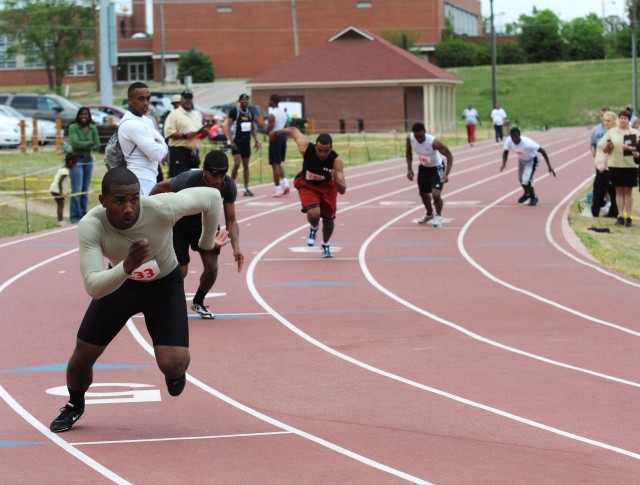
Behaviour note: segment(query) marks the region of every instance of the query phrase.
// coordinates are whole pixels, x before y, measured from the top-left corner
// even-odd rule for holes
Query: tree
[[[476,47],[471,42],[467,42],[460,39],[454,39],[450,40],[446,40],[439,43],[436,48],[436,53],[437,65],[440,67],[453,67],[472,66],[476,64]]]
[[[605,48],[602,27],[602,19],[592,12],[587,17],[577,18],[567,23],[562,26],[562,35],[567,44],[567,55],[569,60],[581,60],[602,59],[605,53],[603,48]]]
[[[8,35],[10,44],[6,51],[7,56],[23,54],[28,62],[42,63],[47,71],[49,89],[60,88],[64,77],[74,59],[83,56],[91,56],[94,52],[94,30],[95,26],[92,11],[87,0],[4,0],[4,7],[0,12],[0,33]]]
[[[563,59],[564,46],[563,38],[561,36],[561,22],[557,15],[548,9],[538,11],[534,6],[532,16],[520,15],[518,22],[520,26],[519,42],[527,57],[527,62],[549,62],[558,61]]]
[[[191,47],[189,51],[180,55],[178,66],[178,78],[182,80],[187,76],[191,76],[193,82],[199,83],[212,82],[215,80],[214,68],[209,56],[198,50],[193,47]]]

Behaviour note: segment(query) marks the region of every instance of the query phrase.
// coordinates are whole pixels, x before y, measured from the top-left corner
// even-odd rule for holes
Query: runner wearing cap
[[[193,95],[191,91],[186,90],[181,93],[179,101],[179,107],[169,113],[164,123],[164,136],[168,140],[169,150],[169,177],[173,177],[192,168],[198,168],[200,164],[199,152],[202,136],[208,127],[203,121],[201,113],[193,109]]]
[[[234,164],[231,177],[236,181],[241,162],[243,168],[244,196],[252,196],[254,195],[249,188],[249,162],[251,154],[251,136],[255,141],[254,149],[258,150],[261,145],[257,135],[256,122],[254,115],[249,108],[249,95],[242,93],[238,99],[238,106],[231,109],[227,116],[224,126],[224,131],[232,150],[232,154],[234,158]]]
[[[188,171],[155,185],[150,195],[167,192],[178,192],[186,188],[197,187],[211,187],[219,189],[222,199],[226,230],[217,232],[215,249],[206,251],[199,248],[197,244],[202,230],[201,218],[197,216],[190,216],[182,218],[174,225],[173,234],[173,244],[184,279],[187,274],[190,260],[189,247],[200,254],[204,269],[201,275],[198,289],[193,299],[191,308],[199,314],[201,318],[212,319],[216,317],[204,303],[204,299],[215,283],[217,278],[218,268],[218,258],[222,246],[230,242],[233,249],[233,253],[238,273],[242,270],[244,259],[239,243],[239,228],[236,217],[235,208],[235,202],[237,195],[237,188],[233,179],[228,174],[229,164],[227,156],[223,151],[213,150],[206,155],[202,169]]]

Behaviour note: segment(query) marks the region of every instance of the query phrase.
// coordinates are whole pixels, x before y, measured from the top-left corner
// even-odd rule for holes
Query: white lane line
[[[17,413],[26,421],[38,431],[73,456],[94,470],[113,482],[122,485],[130,485],[130,482],[126,480],[77,449],[72,445],[64,440],[58,435],[52,432],[28,412],[0,385],[0,397]]]
[[[258,292],[253,283],[253,275],[257,262],[261,259],[262,255],[268,251],[274,246],[292,234],[286,234],[274,241],[262,250],[252,261],[248,268],[247,280],[250,290],[256,301],[268,312],[283,325],[291,331],[312,345],[338,358],[376,374],[452,400],[511,420],[567,438],[640,460],[640,454],[582,436],[532,420],[432,387],[411,380],[370,365],[336,350],[319,341],[291,323],[269,305]],[[420,313],[426,314],[438,321],[446,322],[434,315],[432,316],[423,310],[405,302],[406,305]],[[373,284],[384,293],[398,301],[402,301],[397,296],[390,293],[378,285]],[[464,333],[469,334],[468,330],[450,323]],[[542,357],[530,355],[543,361]],[[573,368],[563,363],[563,367]],[[360,253],[364,258],[364,250]],[[373,240],[373,234],[368,241]],[[527,355],[521,351],[516,352]],[[376,234],[382,231],[380,228]],[[633,384],[640,387],[640,384]]]
[[[31,236],[26,236],[19,239],[14,240],[0,244],[0,249],[6,247],[27,242],[32,240],[50,236],[55,235],[67,231],[76,229],[76,225],[71,225],[68,227],[62,228],[46,232],[42,232],[35,234]]]
[[[519,193],[520,188],[508,193],[481,209],[470,217],[468,221],[463,225],[458,237],[458,248],[463,257],[471,266],[475,268],[488,279],[504,287],[527,296],[578,317],[634,336],[640,336],[640,332],[631,329],[584,313],[520,287],[511,284],[499,278],[491,273],[470,256],[465,247],[464,241],[466,233],[475,221],[482,215],[507,198]],[[570,160],[557,169],[560,170],[574,163],[584,157],[580,156]],[[539,179],[549,177],[549,174],[545,174]]]
[[[183,441],[200,440],[223,439],[232,438],[255,437],[260,437],[278,435],[289,435],[293,433],[286,431],[279,431],[275,432],[247,433],[221,435],[199,436],[188,436],[168,438],[141,439],[129,440],[115,440],[105,441],[83,442],[74,442],[69,444],[75,446],[94,445],[117,444],[123,444],[153,442]]]
[[[204,391],[238,409],[243,411],[248,414],[279,428],[320,445],[330,450],[341,454],[374,468],[398,477],[410,482],[420,484],[428,484],[428,482],[416,477],[378,462],[328,441],[282,422],[245,405],[213,388],[189,374],[187,374],[187,380]],[[127,323],[127,327],[140,346],[152,356],[154,356],[154,351],[152,346],[142,336],[133,322],[130,319]]]
[[[555,240],[551,232],[551,225],[556,216],[558,211],[573,197],[585,187],[585,185],[593,180],[593,175],[590,175],[587,179],[566,195],[552,210],[548,217],[545,229],[548,240],[556,249],[571,259],[580,264],[595,270],[600,273],[623,283],[640,289],[640,282],[633,281],[626,277],[619,275],[600,265],[595,264],[592,262],[583,260],[566,250],[559,244]],[[561,217],[563,222],[567,220],[568,216],[568,212],[571,206],[567,205]]]

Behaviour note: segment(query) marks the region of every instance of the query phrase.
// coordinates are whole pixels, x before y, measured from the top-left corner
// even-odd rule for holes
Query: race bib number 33
[[[129,277],[131,279],[141,281],[149,281],[155,279],[159,275],[160,271],[159,267],[155,259],[153,259],[144,263],[133,271]]]

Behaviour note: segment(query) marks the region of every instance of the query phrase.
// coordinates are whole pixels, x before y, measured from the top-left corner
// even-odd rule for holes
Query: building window
[[[16,68],[16,55],[6,56],[6,52],[10,45],[11,41],[8,35],[0,35],[0,68],[7,69]]]
[[[217,13],[232,13],[232,7],[230,6],[218,6],[217,9]]]
[[[370,1],[358,1],[356,4],[356,8],[364,9],[368,9],[372,8],[372,2]]]
[[[68,70],[67,75],[72,76],[82,76],[91,75],[95,73],[95,66],[94,61],[90,60],[84,60],[80,61],[77,61],[72,64]]]
[[[453,29],[456,34],[463,35],[475,36],[479,35],[479,21],[478,16],[449,3],[445,3],[444,8],[445,18],[450,19],[452,24]]]

